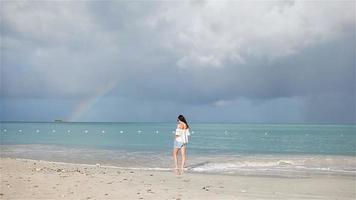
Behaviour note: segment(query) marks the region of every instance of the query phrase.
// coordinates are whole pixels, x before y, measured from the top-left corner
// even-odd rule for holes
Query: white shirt
[[[178,136],[180,136],[175,138],[177,142],[189,143],[188,142],[188,136],[190,136],[190,134],[189,129],[176,129],[175,135]]]

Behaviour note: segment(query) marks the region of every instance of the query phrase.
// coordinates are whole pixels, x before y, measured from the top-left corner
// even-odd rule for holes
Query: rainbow
[[[83,114],[89,110],[104,96],[113,89],[117,85],[118,81],[113,81],[97,89],[95,93],[91,96],[88,98],[81,101],[73,110],[69,116],[68,116],[66,121],[73,122],[73,121],[77,121]]]

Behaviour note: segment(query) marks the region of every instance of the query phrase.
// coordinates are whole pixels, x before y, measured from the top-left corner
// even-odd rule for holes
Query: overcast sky
[[[355,1],[212,1],[197,0],[172,2],[158,1],[20,1],[1,1],[1,96],[0,119],[4,121],[20,120],[31,121],[52,121],[56,119],[71,121],[175,121],[178,114],[184,114],[191,122],[250,122],[273,123],[356,123],[355,20]]]

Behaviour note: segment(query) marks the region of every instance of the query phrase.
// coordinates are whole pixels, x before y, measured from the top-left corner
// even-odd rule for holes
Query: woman
[[[178,122],[176,131],[175,132],[174,147],[173,152],[173,156],[175,167],[175,173],[178,174],[182,174],[184,169],[186,158],[186,145],[188,142],[188,136],[190,135],[189,130],[189,126],[186,120],[183,115],[179,115],[177,121]],[[178,165],[178,161],[177,157],[179,150],[181,151],[181,155],[182,159],[180,169],[179,171]]]

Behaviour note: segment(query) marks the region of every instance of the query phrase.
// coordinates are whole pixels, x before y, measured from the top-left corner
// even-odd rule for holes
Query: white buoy
[[[141,133],[143,131],[139,130],[138,129],[138,133]]]
[[[72,130],[67,130],[67,133],[70,133],[71,131]]]
[[[83,132],[88,133],[88,130],[86,130]]]
[[[158,130],[155,131],[157,135],[159,132]]]
[[[172,131],[172,133],[175,133],[175,131]]]
[[[3,132],[7,132],[7,129],[3,129]]]
[[[52,132],[55,133],[57,131],[53,129]]]
[[[268,135],[268,132],[265,132],[265,135]]]
[[[36,132],[37,133],[41,132],[37,129]]]
[[[103,130],[100,132],[105,133],[105,130]]]
[[[190,132],[193,134],[194,134],[194,131]]]
[[[121,129],[120,133],[124,133]]]
[[[23,131],[20,129],[17,131],[20,133]]]

